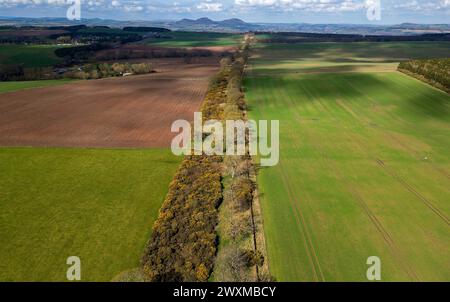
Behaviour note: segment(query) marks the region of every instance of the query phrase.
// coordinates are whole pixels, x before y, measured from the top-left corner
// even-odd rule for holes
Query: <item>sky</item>
[[[214,20],[221,20],[231,18],[239,18],[248,22],[281,23],[322,23],[369,24],[397,24],[405,22],[418,23],[450,23],[450,0],[177,0],[173,1],[169,0],[0,0],[0,16],[39,17],[64,17],[72,1],[81,1],[81,18],[97,18],[123,20],[176,20],[184,18],[193,18],[208,17]],[[376,7],[378,1],[381,8],[380,20],[375,20],[367,17],[367,10]]]

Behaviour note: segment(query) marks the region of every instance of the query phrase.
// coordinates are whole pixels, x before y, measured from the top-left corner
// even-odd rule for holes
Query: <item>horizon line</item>
[[[83,22],[83,20],[94,20],[96,19],[105,21],[128,22],[175,22],[183,20],[192,20],[196,21],[202,19],[208,19],[215,22],[220,22],[230,20],[239,20],[244,22],[248,24],[290,24],[294,25],[296,24],[319,25],[349,25],[372,26],[374,27],[379,26],[387,26],[407,24],[422,25],[450,25],[450,23],[420,23],[412,22],[390,23],[332,23],[334,22],[326,23],[320,23],[298,22],[250,22],[246,21],[241,18],[231,18],[220,20],[215,20],[208,17],[192,18],[170,19],[153,19],[155,20],[137,19],[133,20],[127,19],[113,19],[97,17],[87,18],[81,18],[81,20],[73,21],[69,20],[63,16],[59,17],[51,17],[47,16],[43,17],[34,17],[12,16],[0,16],[0,19],[16,18],[29,19],[65,19],[70,22],[78,23],[79,22]]]

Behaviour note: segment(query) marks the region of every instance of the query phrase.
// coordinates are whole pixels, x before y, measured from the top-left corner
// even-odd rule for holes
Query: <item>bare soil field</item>
[[[146,75],[83,81],[60,86],[24,90],[0,95],[0,146],[85,147],[168,147],[174,135],[170,130],[171,124],[178,119],[192,120],[194,111],[198,110],[208,87],[209,79],[218,69],[217,60],[208,59],[201,63],[185,64],[182,59],[159,60],[153,62],[158,73]]]

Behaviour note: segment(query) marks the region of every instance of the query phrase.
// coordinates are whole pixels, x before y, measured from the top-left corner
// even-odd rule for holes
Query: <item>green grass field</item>
[[[427,85],[397,72],[378,72],[374,70],[363,72],[336,68],[333,72],[321,70],[316,64],[317,72],[302,72],[299,66],[331,61],[329,56],[307,56],[295,47],[287,51],[297,66],[277,67],[279,51],[257,51],[251,62],[252,68],[246,80],[246,93],[251,118],[280,120],[280,164],[274,168],[263,168],[259,175],[259,184],[271,273],[280,281],[366,281],[367,259],[371,255],[381,257],[383,281],[445,281],[450,279],[448,256],[450,252],[449,222],[450,212],[450,136],[450,96]],[[336,56],[354,60],[362,57],[391,61],[388,53],[377,53],[372,48],[353,50],[361,54],[339,53],[337,44],[332,51]],[[428,50],[421,44],[421,51],[435,56],[448,46],[431,43]],[[417,50],[404,48],[403,57],[419,56]],[[328,45],[309,45],[311,49],[328,49]],[[391,48],[377,43],[378,48]],[[268,75],[267,69],[274,72]],[[354,49],[349,45],[345,49]]]
[[[150,232],[179,161],[168,149],[135,150],[50,149],[31,148],[0,148],[0,281],[66,281],[66,259],[70,256],[78,256],[81,260],[82,281],[109,281],[119,273],[138,267],[145,243],[150,237]]]
[[[165,36],[169,36],[172,38],[150,38],[145,40],[145,43],[157,46],[168,47],[200,47],[223,46],[238,46],[242,39],[242,36],[237,34],[215,33],[193,32],[172,32],[168,33],[164,33]]]
[[[75,81],[71,79],[59,79],[57,80],[50,80],[28,81],[18,81],[4,82],[0,82],[0,94],[3,93],[16,91],[26,89],[44,87],[66,84]]]
[[[54,51],[61,46],[49,45],[0,45],[0,62],[4,64],[22,64],[26,67],[46,67],[54,65],[61,62],[63,60],[55,55]]]
[[[258,44],[254,52],[256,60],[253,60],[253,71],[261,74],[272,75],[290,73],[307,73],[330,72],[342,71],[343,72],[368,72],[395,71],[399,62],[404,60],[434,57],[449,57],[450,42],[405,42],[371,43],[361,42],[359,43],[311,43],[287,44]]]

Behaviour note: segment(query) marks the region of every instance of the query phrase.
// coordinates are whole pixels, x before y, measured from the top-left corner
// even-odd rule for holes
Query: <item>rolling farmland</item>
[[[254,53],[246,82],[246,95],[252,119],[280,119],[280,163],[277,167],[261,169],[259,183],[271,273],[280,281],[366,281],[366,261],[369,256],[381,257],[384,281],[420,281],[446,280],[450,279],[450,270],[448,265],[450,214],[450,140],[448,134],[450,127],[450,96],[416,80],[395,71],[396,61],[425,56],[436,57],[448,55],[450,45],[446,43],[420,43],[417,50],[407,43],[383,43],[371,45],[360,43],[341,45],[337,43],[306,43],[299,45],[258,45]]]
[[[212,64],[191,64],[184,66],[178,62],[171,61],[171,65],[164,65],[164,71],[160,73],[122,78],[111,78],[92,81],[81,81],[60,86],[41,88],[37,90],[24,90],[0,95],[0,145],[7,146],[82,147],[169,147],[172,135],[170,128],[172,122],[178,119],[192,120],[194,110],[199,108],[208,85],[209,78],[217,70],[217,66]],[[40,94],[37,100],[32,96]]]
[[[228,46],[237,46],[241,42],[242,36],[237,34],[217,33],[191,32],[171,32],[163,34],[170,38],[149,38],[145,40],[145,43],[157,46],[168,47],[205,47]]]
[[[72,82],[74,80],[68,79],[59,79],[57,80],[50,80],[28,81],[18,81],[4,82],[0,82],[0,94],[3,93],[12,92],[27,89],[52,86],[60,85]]]
[[[3,64],[15,64],[22,65],[25,67],[46,67],[54,65],[63,61],[61,58],[57,57],[54,51],[62,46],[50,45],[15,45],[1,45],[0,50],[0,62]]]
[[[358,43],[304,43],[288,45],[284,44],[257,44],[254,51],[254,59],[252,65],[252,70],[259,75],[278,75],[288,73],[295,74],[302,73],[347,72],[370,72],[393,71],[397,69],[398,62],[412,59],[416,59],[432,57],[435,58],[448,57],[448,52],[450,48],[450,42],[397,42],[375,43],[360,42]]]
[[[152,225],[167,192],[169,183],[180,161],[167,149],[129,150],[14,148],[1,148],[0,149],[0,218],[1,224],[0,281],[66,281],[66,259],[70,256],[77,255],[82,260],[82,277],[84,281],[109,281],[121,273],[138,267],[144,246],[150,235]]]
[[[208,87],[209,79],[218,69],[217,59],[185,64],[179,59],[158,60],[155,64],[158,73],[140,76],[74,82],[58,86],[29,89],[35,84],[52,85],[60,81],[25,82],[6,82],[0,87],[5,93],[0,94],[0,240],[0,281],[65,281],[67,268],[66,259],[70,256],[78,256],[81,260],[83,281],[110,281],[117,276],[139,267],[145,244],[151,236],[152,227],[169,188],[169,184],[181,161],[181,157],[175,157],[169,148],[171,140],[170,125],[177,119],[192,120],[194,111],[198,110]]]

